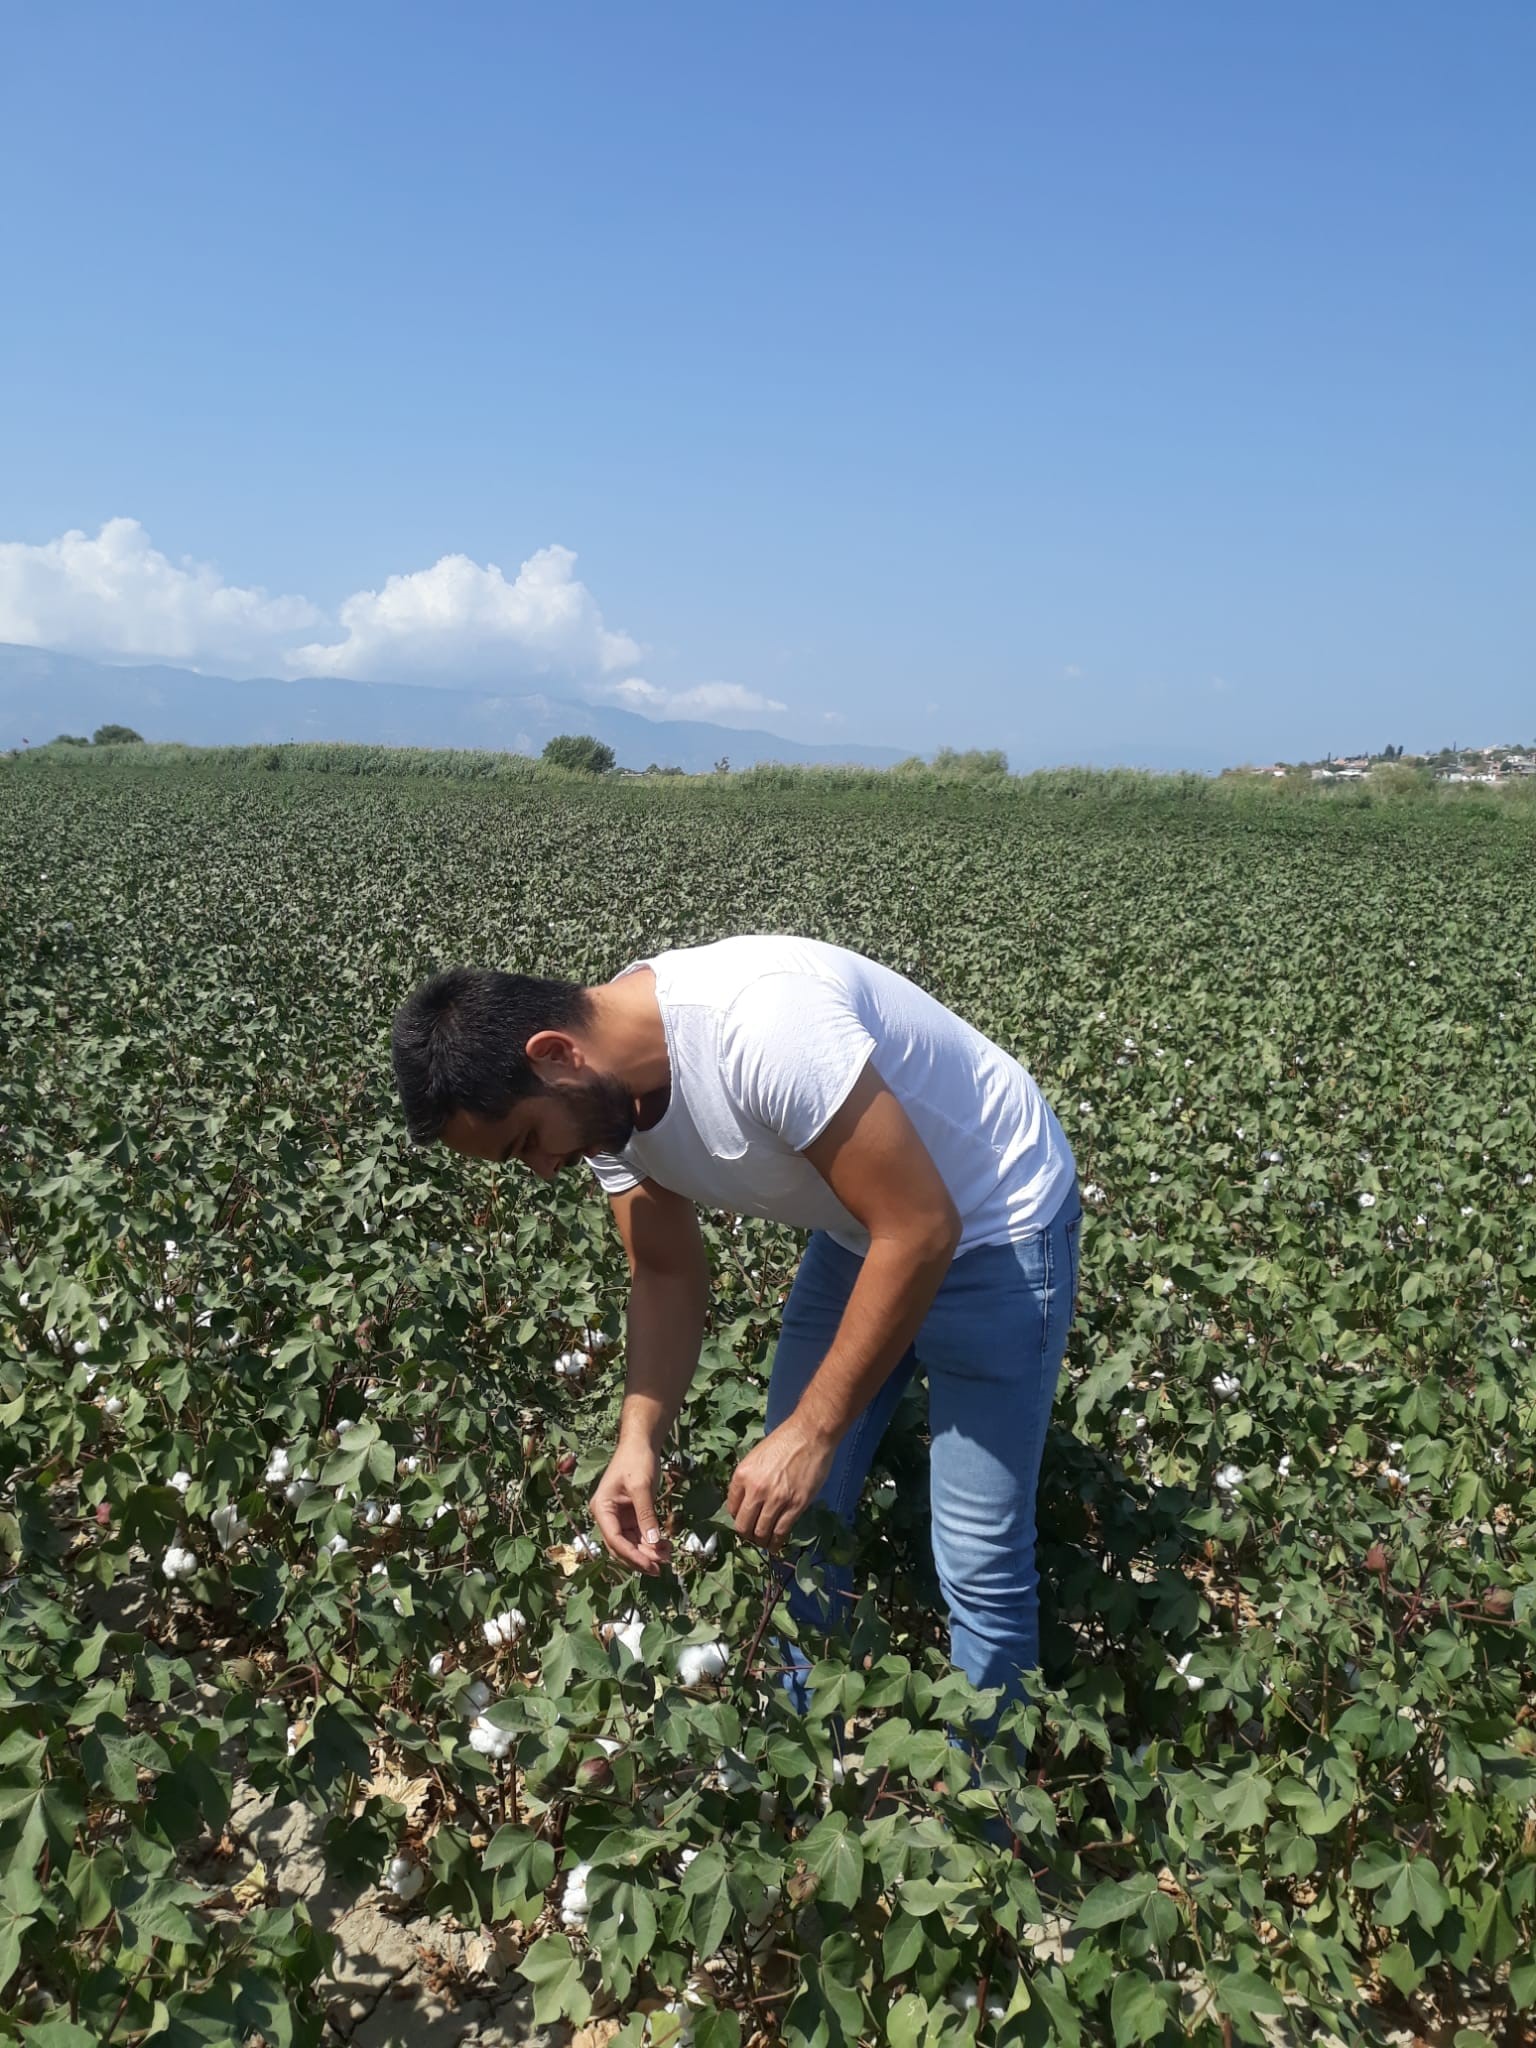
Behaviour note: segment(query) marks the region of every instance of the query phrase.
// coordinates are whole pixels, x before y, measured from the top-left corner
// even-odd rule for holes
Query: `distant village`
[[[1503,745],[1474,748],[1447,747],[1434,753],[1408,753],[1400,746],[1389,746],[1380,752],[1347,756],[1328,756],[1317,762],[1273,763],[1258,767],[1245,766],[1226,773],[1325,782],[1360,781],[1374,771],[1400,764],[1438,782],[1504,786],[1536,775],[1536,747]]]

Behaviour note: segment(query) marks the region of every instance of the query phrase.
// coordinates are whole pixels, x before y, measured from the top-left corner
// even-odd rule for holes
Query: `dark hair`
[[[419,1143],[434,1142],[457,1110],[496,1121],[520,1100],[543,1091],[524,1050],[529,1038],[543,1029],[570,1030],[590,1022],[591,1003],[586,989],[577,983],[457,965],[432,977],[397,1008],[392,1026],[392,1061],[397,1088],[412,1139]]]

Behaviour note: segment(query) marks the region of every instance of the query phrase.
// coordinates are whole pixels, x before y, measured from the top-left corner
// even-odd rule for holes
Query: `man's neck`
[[[595,1065],[616,1076],[636,1101],[639,1128],[649,1128],[664,1113],[670,1093],[671,1075],[664,1024],[655,991],[655,977],[650,967],[640,967],[611,982],[587,989],[594,1013],[586,1034]]]

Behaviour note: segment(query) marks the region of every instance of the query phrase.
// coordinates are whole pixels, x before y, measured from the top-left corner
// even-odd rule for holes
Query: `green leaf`
[[[1377,1915],[1383,1925],[1395,1927],[1412,1918],[1426,1931],[1433,1931],[1450,1907],[1449,1895],[1433,1864],[1426,1857],[1418,1856],[1411,1859],[1398,1874],[1384,1899],[1378,1904]]]
[[[926,2034],[929,2012],[927,2004],[917,1993],[909,1991],[896,2001],[888,2011],[885,2024],[885,2039],[890,2048],[920,2048]]]
[[[1113,1924],[1137,1912],[1158,1888],[1155,1876],[1144,1872],[1125,1880],[1104,1879],[1087,1895],[1078,1910],[1073,1923],[1077,1929],[1088,1930]]]
[[[590,2015],[592,2001],[582,1982],[580,1960],[569,1941],[564,1935],[546,1934],[526,1952],[516,1970],[534,1989],[534,2020],[543,2026],[561,2020],[580,2026]]]
[[[1111,2019],[1116,2048],[1134,2048],[1134,2044],[1150,2040],[1160,2032],[1168,2012],[1171,1987],[1156,1984],[1138,1970],[1123,1970],[1116,1976],[1111,1996]]]
[[[857,1902],[862,1888],[863,1854],[859,1841],[849,1833],[847,1815],[833,1811],[825,1816],[798,1847],[808,1869],[818,1877],[818,1898],[830,1903],[851,1906]]]

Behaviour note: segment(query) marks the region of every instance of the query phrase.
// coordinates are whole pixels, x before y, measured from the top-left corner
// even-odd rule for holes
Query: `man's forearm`
[[[794,1410],[795,1420],[813,1434],[836,1444],[872,1399],[909,1347],[929,1310],[954,1256],[954,1240],[872,1239],[831,1346]]]
[[[642,1440],[659,1454],[675,1420],[699,1360],[708,1302],[708,1272],[702,1265],[697,1271],[657,1272],[642,1267],[633,1275],[627,1315],[626,1388],[620,1424],[620,1442]]]

